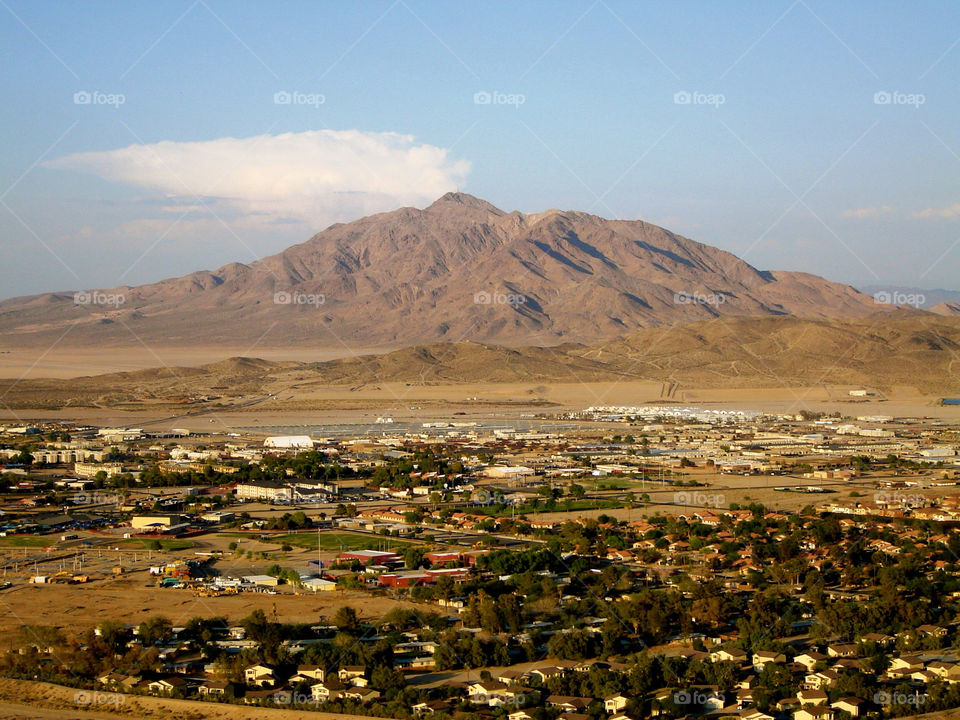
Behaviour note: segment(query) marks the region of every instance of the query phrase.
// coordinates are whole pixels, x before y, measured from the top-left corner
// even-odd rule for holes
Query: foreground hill
[[[508,213],[472,196],[450,192],[425,209],[404,208],[328,228],[306,242],[249,265],[239,263],[138,287],[123,287],[81,296],[78,305],[72,292],[11,299],[0,303],[0,344],[130,345],[144,343],[183,346],[264,342],[282,346],[335,347],[397,347],[423,343],[472,341],[517,346],[608,340],[639,329],[720,317],[789,315],[806,318],[858,318],[878,311],[873,299],[847,286],[804,273],[758,270],[729,253],[641,221],[609,220],[581,212]]]
[[[855,321],[825,320],[802,320],[794,318],[730,318],[660,329],[648,329],[581,351],[578,355],[627,372],[704,387],[810,386],[823,383],[888,388],[896,385],[911,386],[925,392],[937,393],[960,388],[960,317],[940,317],[927,312],[902,310]]]
[[[438,343],[320,363],[278,362],[241,358],[190,368],[165,368],[61,380],[0,380],[0,396],[10,408],[89,406],[117,407],[170,403],[198,408],[233,407],[269,399],[271,404],[300,401],[322,386],[349,386],[352,390],[387,382],[414,386],[505,383],[584,383],[646,380],[697,388],[809,387],[816,385],[864,386],[882,391],[895,386],[913,387],[924,394],[960,394],[960,319],[918,311],[897,311],[859,320],[810,320],[788,317],[752,318],[718,318],[697,323],[641,330],[614,341],[599,344],[517,348],[471,343]]]

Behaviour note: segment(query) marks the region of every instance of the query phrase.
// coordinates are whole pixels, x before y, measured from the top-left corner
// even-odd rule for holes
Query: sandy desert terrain
[[[0,720],[14,719],[57,720],[114,720],[121,717],[191,720],[335,720],[344,716],[332,713],[286,710],[127,695],[80,690],[39,682],[2,679],[0,683]],[[350,715],[357,720],[368,720],[368,716]]]

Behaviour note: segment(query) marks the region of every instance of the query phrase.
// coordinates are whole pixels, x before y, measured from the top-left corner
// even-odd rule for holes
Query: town
[[[7,642],[0,669],[5,677],[42,680],[77,688],[77,704],[119,704],[127,697],[152,696],[318,710],[362,716],[529,720],[640,720],[656,716],[804,720],[903,716],[960,707],[960,487],[960,424],[934,418],[803,413],[786,415],[668,406],[589,408],[510,423],[453,418],[410,424],[383,417],[368,426],[308,428],[299,433],[164,431],[43,420],[0,429],[0,543]]]

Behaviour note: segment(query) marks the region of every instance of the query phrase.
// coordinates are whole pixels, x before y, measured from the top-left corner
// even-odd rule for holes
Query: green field
[[[541,502],[537,507],[533,508],[526,504],[515,507],[495,506],[471,508],[470,512],[495,517],[508,517],[524,515],[533,516],[543,513],[548,513],[605,509],[614,509],[624,507],[624,503],[614,499],[583,499],[579,500],[567,499],[560,499],[553,506],[548,506],[545,502]]]
[[[163,550],[177,551],[188,549],[194,547],[194,543],[190,540],[176,539],[160,539],[159,541]],[[139,548],[148,549],[150,544],[154,541],[148,539],[138,538],[130,538],[117,541],[110,545],[126,548]]]
[[[0,537],[0,547],[34,547],[55,546],[58,541],[58,537],[53,535],[47,536],[23,535],[13,535],[15,536]]]
[[[294,547],[315,550],[319,549],[328,551],[349,550],[361,550],[366,549],[375,550],[387,548],[392,549],[402,548],[416,543],[391,537],[387,538],[375,537],[345,532],[331,532],[327,531],[319,534],[315,532],[286,534],[273,536],[269,535],[262,536],[262,541],[280,545],[287,544]]]

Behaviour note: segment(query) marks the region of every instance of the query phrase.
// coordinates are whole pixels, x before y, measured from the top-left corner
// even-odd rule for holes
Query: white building
[[[264,439],[264,447],[289,449],[294,448],[305,448],[309,449],[313,447],[313,441],[309,436],[303,435],[298,436],[271,436]]]

